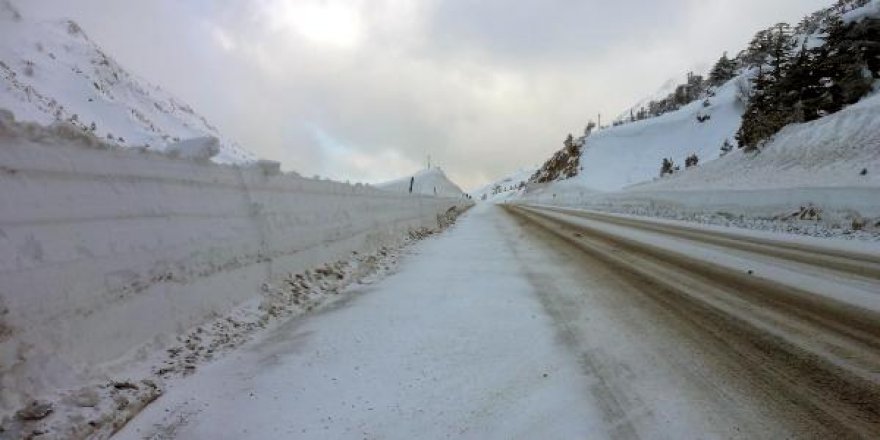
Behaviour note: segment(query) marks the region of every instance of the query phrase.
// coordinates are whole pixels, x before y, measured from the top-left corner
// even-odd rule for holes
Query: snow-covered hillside
[[[748,153],[738,150],[724,157],[662,179],[635,186],[632,190],[745,189],[803,187],[860,187],[869,186],[880,187],[880,94],[875,93],[859,102],[836,113],[808,123],[790,125],[781,131],[774,139],[757,153]]]
[[[586,137],[574,141],[580,152],[577,174],[563,186],[567,188],[581,187],[590,191],[616,191],[658,178],[664,158],[669,159],[686,174],[697,173],[705,177],[698,180],[677,179],[677,187],[685,190],[686,181],[699,186],[711,180],[721,182],[728,187],[756,186],[758,181],[769,183],[769,178],[777,188],[781,184],[816,185],[821,179],[804,171],[799,177],[792,176],[794,164],[805,165],[807,170],[828,166],[837,161],[855,160],[826,169],[846,168],[845,174],[860,161],[870,164],[877,147],[870,139],[876,129],[874,117],[880,117],[875,104],[865,103],[843,117],[827,117],[813,124],[801,124],[776,133],[776,140],[765,136],[775,147],[751,161],[738,151],[718,163],[712,162],[721,157],[721,148],[727,141],[731,149],[744,141],[736,136],[747,127],[743,117],[753,95],[757,93],[754,79],[757,75],[766,56],[751,46],[736,59],[726,82],[702,82],[699,76],[694,76],[699,87],[706,87],[697,99],[675,110],[641,120],[594,131]],[[776,25],[780,38],[790,38],[792,55],[803,47],[811,48],[824,45],[827,30],[837,17],[845,24],[880,15],[880,0],[848,0],[817,12],[806,19],[789,35],[787,25]],[[649,102],[675,88],[674,81],[663,86],[657,94],[638,103],[631,110],[640,110]],[[685,170],[685,158],[694,154],[699,158],[699,170]],[[760,180],[751,179],[748,175],[754,166],[765,169]],[[565,173],[548,173],[552,179],[536,180],[534,183],[565,179]],[[772,34],[773,29],[757,33],[756,40]],[[816,111],[818,115],[832,113],[840,109],[833,108],[828,111]],[[628,119],[631,112],[627,110],[618,120]],[[754,132],[754,121],[750,120],[748,133]],[[544,166],[552,168],[552,159]],[[784,120],[798,120],[793,117]]]
[[[701,161],[716,159],[720,154],[720,149],[725,140],[734,141],[734,136],[740,125],[744,106],[739,96],[739,85],[743,78],[737,78],[720,87],[708,101],[708,108],[701,99],[678,110],[657,117],[597,131],[588,137],[582,151],[580,163],[582,170],[572,179],[591,189],[607,191],[618,190],[630,185],[649,180],[658,176],[662,160],[669,157],[677,164],[683,165],[684,159],[691,154],[697,154]],[[701,123],[696,119],[700,115],[710,116],[709,120]]]
[[[808,101],[801,92],[808,87],[816,88],[811,79],[777,83],[790,89],[767,95],[766,57],[758,50],[754,59],[748,58],[752,46],[737,57],[738,67],[730,72],[733,78],[716,87],[709,86],[696,101],[658,116],[596,131],[572,143],[579,149],[559,152],[578,160],[578,173],[573,177],[550,173],[551,181],[535,179],[515,197],[524,202],[589,208],[642,215],[654,215],[712,223],[821,235],[878,238],[880,229],[880,72],[867,61],[854,81],[830,68],[824,87],[852,91],[856,80],[867,82],[866,94],[855,95],[858,100],[841,103],[840,107],[811,108],[812,113],[792,117],[788,108],[780,105],[781,123],[752,146],[738,137],[747,129],[778,122],[762,119],[770,105],[756,113],[756,96],[801,96],[801,104]],[[876,20],[880,19],[880,0],[848,0],[816,12],[788,33],[784,24],[757,34],[757,41],[775,32],[780,41],[790,41],[792,56],[802,53],[830,64],[859,68],[857,53],[846,59],[832,58],[848,47],[859,47],[866,51],[876,47]],[[661,163],[665,157],[674,161],[674,171],[660,178]],[[695,153],[699,159],[697,166],[685,167],[685,158]],[[837,29],[838,43],[830,43],[830,29]],[[828,44],[837,44],[826,51],[797,52],[821,48]],[[844,34],[836,24],[849,27],[853,34]],[[730,153],[722,155],[721,148],[727,140]],[[552,171],[555,157],[542,167]],[[858,28],[854,26],[865,19],[875,20]]]
[[[445,174],[441,168],[437,167],[432,168],[419,171],[413,175],[404,177],[375,185],[375,187],[385,191],[400,193],[409,193],[411,178],[413,182],[412,194],[433,195],[443,197],[461,197],[464,193],[460,187],[450,180]]]
[[[13,112],[17,120],[37,122],[44,124],[66,121],[109,141],[125,146],[164,150],[172,144],[194,138],[218,137],[219,153],[212,160],[222,163],[238,163],[254,161],[255,157],[230,140],[224,139],[215,128],[189,106],[159,88],[129,73],[87,36],[77,23],[69,20],[50,22],[37,22],[22,16],[8,0],[0,0],[0,106]]]

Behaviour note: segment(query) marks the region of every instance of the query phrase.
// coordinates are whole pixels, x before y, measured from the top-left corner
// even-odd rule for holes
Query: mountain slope
[[[585,137],[574,140],[572,144],[575,148],[562,149],[540,169],[535,177],[548,176],[554,180],[564,180],[568,173],[559,173],[559,164],[576,163],[573,175],[566,186],[579,185],[593,190],[614,191],[658,176],[663,158],[670,158],[677,164],[682,164],[687,156],[695,154],[703,161],[717,158],[725,141],[734,143],[734,136],[741,123],[744,106],[740,91],[744,76],[740,76],[719,87],[710,98],[693,102],[677,110],[652,118],[598,130]],[[544,182],[549,179],[533,177],[532,183]]]
[[[734,152],[727,156],[666,178],[632,187],[641,190],[715,189],[725,190],[785,188],[797,186],[804,187],[880,187],[880,94],[876,93],[839,112],[808,123],[789,125],[758,153]]]
[[[18,120],[37,122],[44,124],[65,121],[92,132],[100,138],[125,146],[164,150],[170,145],[188,139],[210,137],[218,138],[219,153],[212,160],[222,163],[254,162],[255,157],[233,142],[223,138],[216,129],[190,107],[161,89],[127,72],[86,35],[74,21],[36,22],[23,17],[7,0],[0,0],[0,107],[12,111]]]
[[[752,44],[732,61],[735,65],[730,74],[731,79],[715,87],[704,82],[705,91],[695,100],[676,110],[642,120],[599,130],[572,142],[578,149],[563,149],[543,166],[538,174],[549,175],[552,179],[532,179],[533,184],[570,177],[566,187],[579,186],[590,190],[615,191],[660,177],[662,159],[671,159],[685,174],[696,170],[683,170],[686,157],[695,154],[699,159],[698,169],[720,157],[722,144],[743,146],[739,136],[746,125],[744,115],[759,95],[759,80],[764,82],[775,61],[764,45],[767,39],[776,38],[792,46],[788,55],[793,59],[803,50],[826,44],[827,34],[837,20],[845,24],[866,19],[880,20],[880,0],[842,0],[809,16],[796,27],[790,28],[783,24],[758,32]],[[784,148],[788,159],[779,163],[773,162],[780,173],[786,173],[793,161],[817,161],[822,164],[845,157],[858,157],[871,163],[871,152],[878,146],[861,138],[852,142],[847,132],[834,136],[835,130],[848,130],[854,133],[868,132],[874,129],[874,117],[880,117],[871,104],[866,104],[858,117],[834,118],[819,124],[795,124],[798,140],[805,148],[794,153],[795,146],[791,145],[792,130],[785,129],[764,141],[767,148],[774,144],[785,144],[764,157],[768,158]],[[747,155],[734,154],[721,162],[736,169],[742,184],[749,184],[748,172],[750,168],[733,164]],[[879,42],[857,40],[875,38],[867,31],[855,36],[847,43],[838,43],[829,50],[833,55],[839,46],[859,44],[866,47],[876,47]],[[576,176],[554,173],[554,166],[568,162],[577,162]],[[806,98],[798,83],[792,80],[782,95]],[[816,113],[820,120],[832,116],[834,110]],[[732,171],[726,175],[727,185],[734,185],[735,175]],[[833,145],[832,137],[850,149],[842,156],[841,145]],[[785,121],[798,121],[792,112],[784,112]],[[870,74],[876,79],[880,73],[863,68],[862,76]],[[826,87],[838,87],[835,83],[826,80]],[[717,173],[722,173],[718,166],[709,167]],[[856,55],[849,63],[859,63]],[[802,154],[802,159],[794,158],[793,154]],[[873,66],[872,60],[866,60],[867,66]],[[760,156],[751,162],[762,161]],[[805,116],[799,120],[812,120]]]
[[[653,118],[595,132],[586,141],[581,154],[580,164],[582,171],[573,179],[592,189],[609,191],[623,188],[658,176],[662,160],[666,157],[683,166],[684,158],[693,153],[704,161],[719,157],[721,147],[725,140],[732,142],[740,123],[744,107],[738,96],[738,79],[729,82],[718,89],[715,96],[706,101],[711,104],[705,108],[703,101],[696,101],[678,110]],[[711,116],[704,122],[697,121],[699,115]]]
[[[413,194],[433,195],[444,197],[461,197],[464,193],[460,187],[451,181],[439,167],[432,168],[419,171],[413,175],[374,185],[377,188],[386,191],[398,193],[409,193],[410,182],[413,178]]]
[[[535,174],[551,179],[532,179],[524,190],[516,192],[515,199],[530,203],[583,207],[598,210],[827,237],[880,240],[880,55],[880,0],[840,0],[832,6],[816,12],[791,29],[782,23],[755,35],[758,44],[773,36],[792,48],[789,53],[800,65],[783,66],[774,89],[768,89],[768,71],[775,56],[763,53],[760,44],[752,45],[737,56],[733,79],[716,87],[711,86],[694,102],[658,116],[597,131],[570,143],[579,147],[562,149]],[[744,144],[739,136],[745,128],[774,125],[756,145]],[[755,116],[756,103],[764,103],[781,118],[774,120]],[[578,174],[567,179],[558,170],[559,163],[577,163]],[[791,72],[809,71],[810,65],[822,67],[829,75],[797,76]],[[672,172],[661,177],[661,160],[668,157],[675,162]],[[700,160],[696,166],[684,167],[684,159],[694,153]],[[800,98],[801,112],[791,111],[785,105]],[[831,100],[812,100],[806,91]],[[719,151],[726,140],[729,154]]]

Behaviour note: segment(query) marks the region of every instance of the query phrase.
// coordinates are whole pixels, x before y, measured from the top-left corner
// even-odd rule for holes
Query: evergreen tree
[[[733,150],[733,146],[731,142],[729,140],[725,139],[720,149],[721,151],[721,156],[725,155]]]
[[[736,136],[739,146],[749,151],[756,149],[765,141],[786,125],[793,122],[790,108],[786,105],[790,90],[786,85],[785,80],[794,60],[793,53],[796,42],[792,37],[790,26],[780,22],[769,29],[758,33],[750,46],[751,60],[757,62],[758,73],[753,81],[752,95],[743,117],[742,124]]]
[[[727,54],[725,51],[721,58],[716,62],[709,75],[709,84],[713,86],[719,86],[723,84],[736,76],[736,62],[728,58]]]
[[[758,74],[753,81],[753,94],[743,116],[742,124],[736,135],[740,148],[745,148],[747,152],[757,149],[761,143],[770,137],[783,127],[789,123],[788,116],[779,106],[778,93],[775,81],[775,76],[763,68],[759,68]]]
[[[675,172],[676,168],[671,158],[664,158],[662,160],[660,174],[660,178],[668,174],[672,174]]]
[[[758,31],[749,44],[748,48],[741,53],[739,57],[745,66],[756,67],[767,65],[774,71],[783,74],[786,61],[790,61],[790,53],[794,48],[796,43],[792,36],[792,28],[786,23],[779,23],[769,28],[761,31]]]
[[[827,79],[825,85],[828,90],[824,99],[832,102],[828,108],[822,109],[831,114],[845,106],[856,102],[872,90],[872,86],[880,71],[880,19],[865,19],[859,22],[846,25],[838,19],[829,26],[826,43],[817,50],[820,61],[819,67]]]
[[[792,53],[796,46],[796,42],[792,36],[792,31],[790,26],[786,23],[779,23],[771,28],[769,44],[768,62],[772,69],[773,78],[777,83],[784,75],[792,60]]]
[[[584,137],[589,137],[592,132],[596,127],[596,123],[592,121],[589,121],[584,130]]]

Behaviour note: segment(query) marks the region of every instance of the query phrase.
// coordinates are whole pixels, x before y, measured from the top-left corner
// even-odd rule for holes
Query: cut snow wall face
[[[361,186],[311,180],[267,171],[262,167],[237,168],[140,152],[121,150],[58,135],[58,130],[34,134],[34,125],[16,134],[7,121],[0,128],[0,390],[0,412],[9,410],[26,398],[51,388],[73,386],[93,373],[93,367],[119,358],[148,343],[159,342],[259,294],[262,282],[326,262],[349,257],[353,251],[367,252],[403,239],[410,229],[437,226],[437,215],[460,203],[457,199],[396,195]]]

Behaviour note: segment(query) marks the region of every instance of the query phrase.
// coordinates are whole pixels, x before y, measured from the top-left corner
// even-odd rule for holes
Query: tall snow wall
[[[19,124],[0,111],[0,391],[0,411],[7,410],[27,397],[52,388],[72,386],[97,366],[131,354],[132,350],[174,335],[259,295],[261,284],[279,276],[350,256],[353,251],[367,252],[403,240],[411,229],[437,226],[438,215],[463,202],[457,199],[397,195],[363,186],[305,179],[277,171],[277,164],[240,168],[110,147],[71,128]]]

